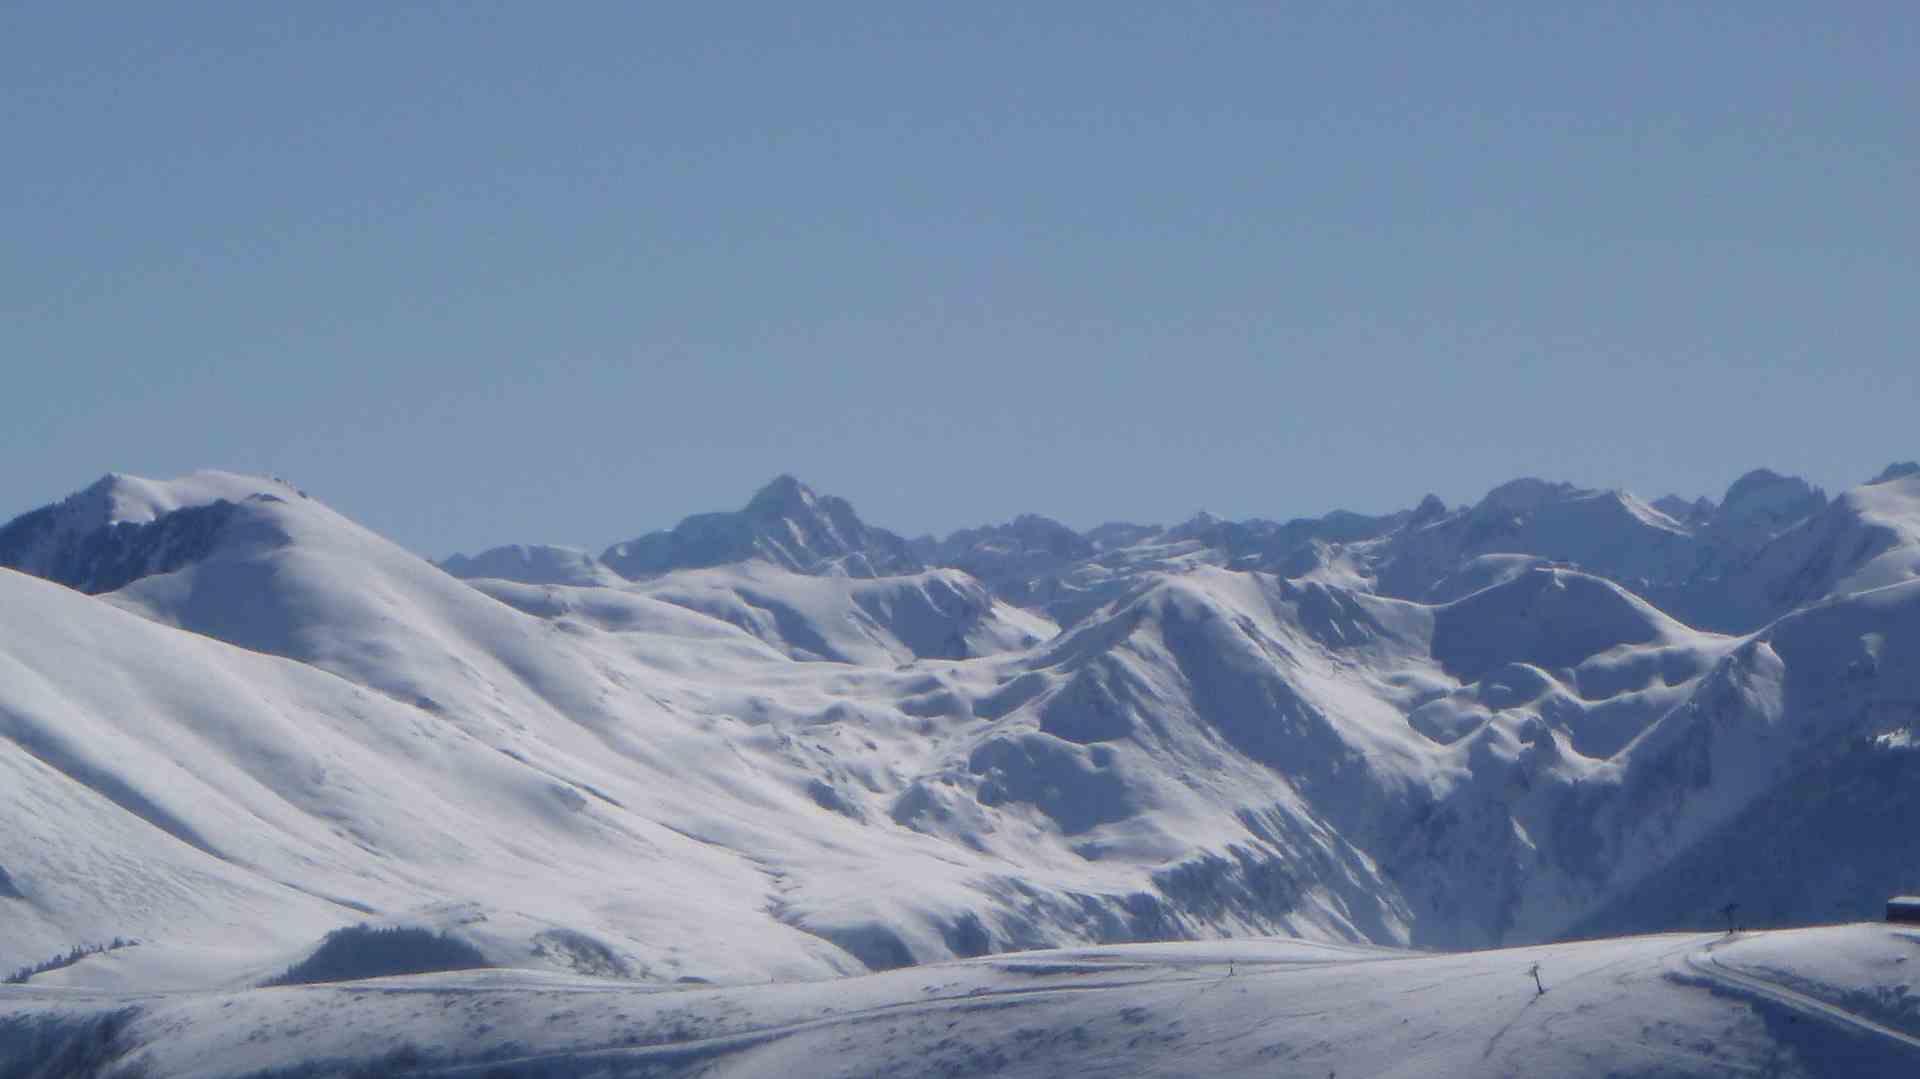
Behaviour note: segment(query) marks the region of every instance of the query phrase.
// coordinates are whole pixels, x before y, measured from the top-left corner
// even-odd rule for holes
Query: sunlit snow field
[[[828,981],[721,987],[665,988],[519,971],[447,973],[303,987],[125,995],[56,988],[53,979],[0,992],[0,1055],[17,1075],[29,1050],[151,1077],[346,1074],[477,1076],[877,1076],[890,1075],[1535,1076],[1912,1075],[1920,1070],[1920,1001],[1913,996],[1920,934],[1877,924],[1763,933],[1663,935],[1445,955],[1278,940],[1098,947],[1000,956]]]
[[[215,472],[164,483],[117,475],[0,529],[0,968],[25,980],[0,989],[0,1075],[470,1074],[1873,1075],[1912,1068],[1911,935],[1875,925],[1755,934],[1630,935],[1715,924],[1730,897],[1751,926],[1858,920],[1913,882],[1920,842],[1900,827],[1920,786],[1920,471],[1899,468],[1834,500],[1784,476],[1752,473],[1711,513],[1525,479],[1500,486],[1477,506],[1307,520],[1071,530],[1038,518],[910,544],[783,476],[736,513],[707,514],[594,556],[545,547],[487,551],[470,581],[396,546],[285,482]],[[326,957],[330,935],[361,926],[377,944],[438,949],[440,966],[378,967],[363,948],[327,975],[360,981],[265,987]]]

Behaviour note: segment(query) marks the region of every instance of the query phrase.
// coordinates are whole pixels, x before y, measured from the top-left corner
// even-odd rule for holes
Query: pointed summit
[[[1427,523],[1445,516],[1447,508],[1444,502],[1435,494],[1429,493],[1420,502],[1409,519],[1409,524],[1415,526]]]
[[[1219,527],[1223,523],[1220,518],[1204,509],[1200,509],[1186,520],[1168,530],[1168,535],[1176,539],[1189,539],[1200,538]]]
[[[1689,528],[1703,524],[1710,520],[1717,507],[1713,501],[1703,496],[1692,500],[1673,494],[1669,494],[1653,501],[1652,506],[1678,523]]]
[[[113,472],[61,501],[21,515],[0,527],[0,565],[44,578],[90,594],[113,591],[141,577],[175,570],[207,555],[238,505],[256,499],[289,500],[301,497],[300,492],[278,480],[217,471],[200,471],[166,482]]]
[[[1869,485],[1876,485],[1913,475],[1920,474],[1920,462],[1906,461],[1891,463],[1873,479],[1869,481]]]
[[[711,567],[757,559],[803,574],[875,577],[914,572],[922,568],[905,540],[891,532],[866,525],[846,500],[818,494],[791,474],[782,473],[757,491],[741,511],[693,515],[667,531],[652,533],[609,548],[600,560],[625,578],[639,579],[678,569]]]
[[[1756,547],[1800,521],[1819,513],[1828,503],[1826,493],[1802,479],[1784,475],[1762,468],[1748,472],[1732,484],[1714,515],[1709,527],[1715,541],[1744,548]]]
[[[806,512],[817,503],[818,497],[812,489],[791,474],[781,473],[757,491],[747,504],[746,509],[749,513],[781,515]]]
[[[1534,477],[1522,477],[1505,483],[1491,490],[1482,500],[1480,507],[1514,511],[1532,510],[1548,503],[1567,500],[1584,492],[1572,484],[1563,482],[1557,483]]]
[[[1744,504],[1754,504],[1765,502],[1802,500],[1819,490],[1800,478],[1783,475],[1766,468],[1759,468],[1744,474],[1731,485],[1722,501],[1721,509],[1728,510]]]

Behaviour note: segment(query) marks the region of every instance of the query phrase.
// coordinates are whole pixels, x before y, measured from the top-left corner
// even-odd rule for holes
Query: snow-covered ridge
[[[865,523],[845,500],[819,495],[792,476],[776,477],[739,512],[695,515],[670,530],[611,547],[599,560],[566,548],[508,547],[443,563],[460,577],[496,577],[528,583],[603,584],[609,573],[639,580],[678,569],[714,567],[756,559],[803,574],[872,577],[943,567],[964,570],[1010,604],[1041,611],[1057,624],[1070,625],[1125,592],[1139,573],[1211,564],[1319,579],[1429,603],[1459,597],[1462,582],[1499,559],[1527,558],[1569,566],[1619,582],[1687,623],[1726,632],[1748,632],[1814,598],[1807,578],[1826,591],[1872,556],[1818,551],[1789,537],[1823,518],[1859,518],[1858,498],[1833,499],[1799,478],[1757,468],[1736,480],[1719,502],[1666,496],[1649,503],[1623,491],[1596,491],[1530,477],[1498,485],[1476,504],[1450,509],[1431,495],[1413,509],[1377,517],[1336,511],[1314,519],[1225,521],[1204,512],[1174,527],[1112,524],[1081,534],[1042,515],[911,541]],[[1896,463],[1859,491],[1902,481],[1911,471]],[[1841,558],[1840,566],[1809,567],[1807,560]]]
[[[703,568],[759,558],[796,572],[868,577],[921,569],[906,540],[888,531],[867,526],[844,499],[820,496],[791,476],[782,474],[757,492],[741,511],[703,514],[688,518],[670,531],[652,533],[609,548],[600,560],[627,578],[642,578],[678,569]]]
[[[625,576],[578,550],[510,548],[463,581],[279,482],[207,473],[166,484],[119,477],[0,529],[0,560],[71,588],[0,570],[0,803],[19,827],[0,831],[0,969],[23,967],[80,943],[136,936],[143,944],[69,969],[148,985],[258,979],[285,967],[329,929],[367,919],[450,932],[500,965],[728,981],[808,977],[1031,947],[1272,933],[1329,941],[1448,947],[1544,941],[1591,924],[1643,931],[1712,915],[1669,902],[1686,866],[1765,881],[1765,870],[1718,864],[1716,838],[1771,826],[1808,853],[1840,848],[1838,811],[1778,826],[1837,779],[1895,798],[1894,736],[1920,722],[1920,475],[1897,471],[1828,502],[1779,477],[1746,479],[1701,524],[1620,494],[1519,480],[1473,506],[1273,523],[1197,519],[1171,529],[1111,527],[1083,537],[1038,516],[912,548],[794,480],[777,481],[740,511],[660,534],[645,549],[704,563]],[[1902,860],[1860,858],[1853,888],[1806,894],[1777,908],[1794,920],[1863,915],[1886,889],[1913,890]],[[919,565],[951,556],[979,570]]]
[[[0,564],[93,592],[108,591],[139,577],[176,568],[204,555],[227,520],[231,505],[248,500],[305,498],[301,492],[277,480],[206,470],[164,483],[115,473],[60,502],[20,516],[0,529]]]
[[[584,549],[549,545],[509,545],[489,549],[473,556],[456,554],[439,563],[440,567],[454,576],[466,579],[494,579],[541,585],[617,586],[625,580]]]

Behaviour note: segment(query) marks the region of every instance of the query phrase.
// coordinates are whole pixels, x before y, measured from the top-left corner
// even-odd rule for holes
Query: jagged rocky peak
[[[818,494],[791,474],[782,474],[758,490],[740,511],[698,514],[685,519],[670,530],[652,533],[608,548],[600,561],[625,578],[636,579],[684,568],[701,568],[759,559],[802,574],[872,577],[914,572],[923,567],[908,542],[894,533],[864,524],[848,500]]]
[[[767,483],[755,493],[746,506],[746,511],[753,514],[783,516],[808,512],[818,506],[819,498],[813,490],[792,475],[783,473]],[[834,499],[844,505],[844,500]]]
[[[1685,521],[1655,504],[1643,502],[1625,490],[1585,488],[1568,482],[1556,482],[1530,477],[1523,477],[1495,487],[1465,515],[1483,524],[1492,520],[1521,520],[1570,512],[1598,514],[1669,530]],[[1670,506],[1681,501],[1670,497],[1660,501]]]
[[[1718,507],[1712,500],[1703,496],[1690,501],[1681,496],[1670,494],[1651,502],[1652,507],[1683,526],[1697,527],[1710,521]]]
[[[1463,581],[1447,583],[1478,557],[1491,554],[1525,555],[1565,563],[1640,587],[1681,577],[1694,563],[1694,538],[1685,526],[1621,491],[1586,489],[1569,483],[1524,477],[1496,487],[1470,509],[1445,515],[1397,532],[1366,553],[1374,569],[1377,589],[1386,594],[1406,598],[1456,593]]]
[[[1670,534],[1664,542],[1687,538],[1691,530],[1685,515],[1698,512],[1701,505],[1712,506],[1707,499],[1690,506],[1676,506],[1677,499],[1661,499],[1667,506],[1683,509],[1680,516],[1640,499],[1624,489],[1598,489],[1528,478],[1498,486],[1464,516],[1479,530],[1514,523],[1539,523],[1549,527],[1599,528],[1608,529],[1623,527],[1636,533],[1647,529]]]
[[[109,473],[89,486],[59,501],[22,514],[0,528],[0,564],[40,576],[49,576],[50,565],[60,550],[73,544],[80,538],[111,525],[116,519],[114,491],[122,477]]]
[[[1176,540],[1193,539],[1203,539],[1216,530],[1224,523],[1222,519],[1209,511],[1202,509],[1194,513],[1191,517],[1170,529],[1167,534]]]
[[[277,479],[216,471],[200,471],[167,482],[113,472],[61,501],[23,514],[0,528],[0,565],[91,593],[111,591],[141,577],[171,571],[205,556],[239,504],[254,499],[284,500],[304,497],[304,493]]]
[[[1742,533],[1754,540],[1774,534],[1821,511],[1828,503],[1826,493],[1798,477],[1786,476],[1763,468],[1748,472],[1733,483],[1722,500],[1711,521],[1711,528],[1718,533]]]
[[[83,532],[115,524],[146,524],[175,511],[223,500],[237,502],[262,493],[282,497],[304,497],[303,493],[279,479],[213,470],[202,470],[165,482],[113,471],[61,501],[23,515],[16,521],[42,513],[58,521],[65,531]]]
[[[831,547],[836,543],[851,552],[863,546],[870,537],[883,531],[866,526],[850,502],[837,496],[821,495],[790,474],[781,474],[760,489],[749,502],[744,512],[770,524],[791,523],[806,531],[820,533],[824,545]]]
[[[1920,462],[1909,461],[1891,463],[1874,478],[1870,480],[1868,485],[1877,485],[1913,475],[1920,475]]]
[[[1086,544],[1084,538],[1068,526],[1051,518],[1038,514],[1028,513],[1017,516],[1010,526],[1013,533],[1029,543],[1054,548],[1066,548]]]
[[[1731,485],[1719,508],[1724,512],[1741,512],[1764,506],[1802,503],[1812,500],[1825,504],[1824,492],[1798,477],[1783,475],[1761,467],[1746,473]]]
[[[1523,512],[1553,502],[1588,493],[1570,483],[1556,483],[1534,477],[1524,477],[1502,484],[1491,491],[1482,499],[1481,506]]]
[[[1014,554],[1018,553],[1045,554],[1060,558],[1086,557],[1096,550],[1087,538],[1060,522],[1038,514],[1028,513],[1019,515],[1007,523],[957,531],[936,546],[941,558],[957,560],[989,553]]]
[[[1030,513],[1020,515],[1008,523],[961,530],[938,542],[929,537],[914,546],[920,557],[932,564],[960,569],[985,583],[995,594],[1019,606],[1037,603],[1036,582],[1099,553],[1093,541],[1052,518]]]
[[[1127,547],[1143,542],[1164,532],[1162,526],[1123,522],[1107,522],[1088,531],[1084,536],[1097,550],[1104,551]]]

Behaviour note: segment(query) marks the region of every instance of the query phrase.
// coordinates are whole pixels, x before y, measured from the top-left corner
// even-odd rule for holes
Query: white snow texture
[[[245,1075],[276,1067],[521,1068],[528,1074],[723,1073],[1554,1074],[1833,1074],[1911,1057],[1910,936],[1871,926],[1712,938],[1733,902],[1746,926],[1862,921],[1892,893],[1920,891],[1920,839],[1898,825],[1920,801],[1920,470],[1899,466],[1837,497],[1763,469],[1713,503],[1515,480],[1473,506],[1295,520],[1104,526],[1084,534],[1036,515],[939,539],[904,540],[783,475],[736,512],[706,514],[606,551],[520,545],[430,564],[281,481],[207,471],[167,483],[117,475],[0,529],[0,973],[49,966],[0,992],[0,1075],[110,1043],[92,1074]],[[329,933],[359,925],[446,935],[496,970],[348,984],[413,987],[417,995],[255,987],[315,954]],[[1574,937],[1683,931],[1694,934],[1556,945]],[[965,1003],[981,995],[1005,1002],[1000,1020]],[[44,963],[118,938],[135,944]]]

